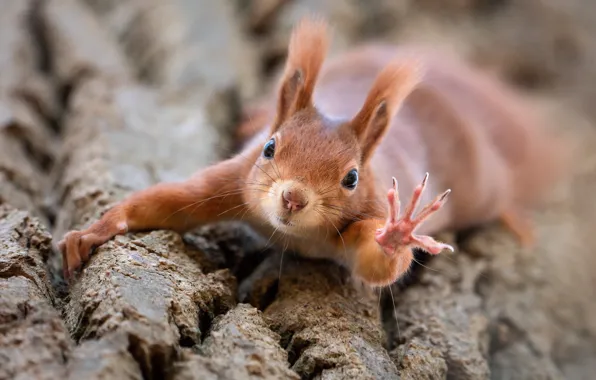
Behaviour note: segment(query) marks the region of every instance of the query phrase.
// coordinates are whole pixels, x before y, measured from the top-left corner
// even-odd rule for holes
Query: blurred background
[[[586,0],[0,0],[0,378],[169,378],[184,379],[303,378],[510,379],[593,379],[596,366],[596,1]],[[411,278],[372,298],[363,297],[327,265],[262,254],[262,242],[241,227],[207,228],[183,238],[168,232],[129,236],[107,244],[73,286],[67,287],[60,272],[60,258],[51,245],[70,229],[85,227],[125,195],[158,182],[185,179],[195,171],[232,154],[232,135],[245,109],[269,94],[284,63],[291,28],[301,17],[314,13],[324,15],[333,27],[332,55],[369,40],[428,45],[446,50],[501,78],[526,96],[530,105],[547,115],[554,128],[574,140],[574,160],[569,178],[536,213],[538,247],[526,253],[499,224],[444,237],[458,246],[458,255],[442,255],[415,267]]]

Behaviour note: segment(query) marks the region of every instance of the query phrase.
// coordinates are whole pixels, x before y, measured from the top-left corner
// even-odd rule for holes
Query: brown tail
[[[536,132],[527,135],[532,138],[526,146],[524,159],[516,168],[514,180],[515,191],[513,202],[510,207],[500,215],[500,219],[509,230],[513,233],[524,248],[531,248],[535,245],[536,239],[533,222],[526,212],[528,207],[536,206],[544,200],[544,196],[552,187],[565,178],[569,172],[570,156],[571,151],[567,141],[563,139],[556,139],[553,135]]]

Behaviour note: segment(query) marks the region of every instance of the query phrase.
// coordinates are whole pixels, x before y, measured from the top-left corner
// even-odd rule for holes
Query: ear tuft
[[[360,141],[365,160],[379,142],[393,118],[406,98],[423,79],[423,64],[415,59],[400,58],[390,63],[379,73],[372,86],[362,108],[352,121],[352,127],[357,137]]]
[[[367,128],[373,114],[381,110],[381,104],[392,118],[405,98],[410,94],[422,79],[423,73],[422,64],[416,60],[412,60],[404,61],[403,59],[394,61],[384,68],[378,75],[374,82],[362,108],[358,115],[354,118],[353,123],[357,135],[361,136]]]
[[[329,46],[329,34],[327,22],[321,16],[310,16],[302,19],[297,23],[292,32],[289,45],[288,57],[286,67],[288,70],[300,69],[308,76],[312,75],[317,76],[324,60]],[[311,78],[306,78],[305,83]]]
[[[377,114],[385,114],[387,111],[387,104],[386,100],[381,100],[381,101],[377,108],[376,113]]]
[[[281,84],[277,119],[273,128],[278,127],[281,122],[296,112],[312,105],[312,94],[321,68],[328,50],[330,40],[327,22],[321,16],[310,16],[300,20],[293,29],[289,45],[288,56]]]

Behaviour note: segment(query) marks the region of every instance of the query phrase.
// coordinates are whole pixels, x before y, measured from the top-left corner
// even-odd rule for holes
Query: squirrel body
[[[83,231],[70,231],[59,244],[63,257],[66,278],[87,259],[92,249],[119,234],[138,230],[169,229],[183,232],[202,224],[228,219],[240,219],[249,223],[274,243],[308,257],[329,258],[350,268],[354,276],[373,286],[388,286],[407,271],[413,259],[412,248],[421,248],[432,254],[453,248],[426,235],[446,229],[458,229],[501,218],[525,241],[532,240],[521,209],[531,203],[558,178],[562,160],[554,143],[511,91],[492,79],[455,60],[449,61],[430,52],[378,44],[362,46],[324,62],[329,41],[326,22],[308,18],[298,23],[292,34],[286,66],[275,98],[239,127],[239,135],[247,141],[242,150],[233,157],[200,171],[183,183],[162,183],[135,193],[105,213],[102,218]],[[414,194],[402,210],[399,193]],[[426,205],[415,215],[418,203]],[[394,183],[387,191],[390,177]],[[428,172],[434,173],[430,183]]]

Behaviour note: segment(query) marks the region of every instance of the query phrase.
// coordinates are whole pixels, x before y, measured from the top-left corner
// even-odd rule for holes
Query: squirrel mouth
[[[277,216],[276,215],[276,220],[283,225],[288,226],[294,226],[294,224],[290,221],[288,219]]]

